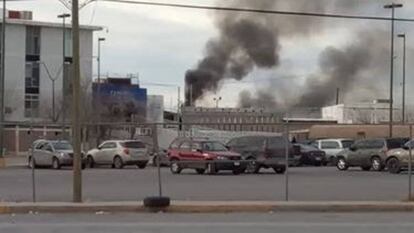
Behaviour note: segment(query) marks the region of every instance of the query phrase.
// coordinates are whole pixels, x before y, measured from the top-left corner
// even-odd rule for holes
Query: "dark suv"
[[[393,138],[389,139],[383,138],[379,138],[375,139],[365,139],[357,141],[349,148],[339,153],[337,157],[337,168],[340,170],[346,170],[350,167],[360,166],[363,170],[367,171],[369,170],[380,171],[384,169],[388,151],[393,149],[400,148],[410,139],[406,138]]]
[[[173,174],[178,174],[184,169],[194,169],[198,174],[202,174],[207,171],[210,174],[215,174],[221,170],[230,170],[236,175],[244,172],[245,168],[245,163],[242,163],[240,154],[235,152],[229,151],[226,146],[219,142],[206,139],[182,138],[178,138],[172,142],[167,155],[170,161],[170,169]]]
[[[243,160],[248,160],[246,171],[248,173],[258,173],[261,168],[273,168],[276,173],[281,174],[285,173],[286,167],[286,161],[285,138],[281,136],[245,136],[243,137],[234,138],[227,143],[227,147],[232,151],[239,152],[242,156]],[[300,156],[300,149],[289,142],[289,165],[295,164],[294,160],[296,155]]]

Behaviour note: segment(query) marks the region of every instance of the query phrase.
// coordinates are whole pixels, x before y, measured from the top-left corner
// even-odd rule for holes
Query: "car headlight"
[[[59,152],[58,155],[62,157],[68,156],[67,155],[67,154],[63,152]]]

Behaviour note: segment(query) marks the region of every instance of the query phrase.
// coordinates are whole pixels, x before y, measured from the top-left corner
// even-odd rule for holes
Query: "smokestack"
[[[337,88],[336,97],[336,105],[339,105],[339,100],[340,88]]]

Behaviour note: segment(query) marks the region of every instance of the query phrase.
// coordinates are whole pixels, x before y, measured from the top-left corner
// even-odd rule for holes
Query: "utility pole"
[[[104,39],[106,38],[98,38],[98,51],[97,64],[98,68],[97,89],[97,96],[96,94],[97,102],[97,112],[98,116],[97,123],[98,121],[97,132],[97,147],[100,143],[100,139],[101,133],[100,129],[101,127],[100,122],[101,124],[101,98],[100,91],[101,81],[100,76],[101,52],[100,54],[101,42],[106,40]]]
[[[394,28],[395,8],[400,8],[404,6],[401,4],[397,4],[393,3],[384,6],[385,9],[391,9],[392,13],[391,22],[391,50],[390,71],[390,92],[389,103],[390,101],[389,110],[389,137],[391,138],[393,135],[393,87],[394,89],[393,85],[394,79],[393,81],[394,69]]]
[[[5,52],[5,45],[6,45],[5,41],[6,19],[6,0],[3,0],[3,15],[2,30],[1,57],[1,70],[0,91],[0,158],[4,157],[3,156],[4,142],[4,108],[5,110],[4,106],[5,100],[4,102],[5,92],[5,57],[6,59]]]
[[[404,34],[399,34],[398,37],[403,39],[403,74],[402,93],[402,123],[405,124],[405,112],[406,103],[405,105],[406,93],[406,35]]]
[[[80,75],[79,34],[79,4],[78,0],[72,0],[72,24],[73,58],[73,69],[72,80],[73,92],[72,115],[72,139],[74,150],[73,175],[73,202],[82,202],[82,190],[81,155],[81,134],[80,103]]]

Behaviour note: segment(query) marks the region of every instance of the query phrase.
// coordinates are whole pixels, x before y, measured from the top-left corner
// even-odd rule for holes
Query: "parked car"
[[[126,165],[135,165],[139,167],[137,168],[143,169],[145,168],[149,160],[148,150],[143,142],[135,140],[113,140],[111,141],[105,141],[99,146],[95,149],[88,151],[86,159],[86,163],[87,167],[92,168],[99,165],[110,165],[114,168],[121,169]]]
[[[326,166],[327,164],[327,159],[324,151],[320,150],[314,146],[301,144],[294,144],[300,147],[300,151],[299,166],[302,165],[320,166],[322,165]]]
[[[240,153],[243,159],[248,161],[247,164],[246,172],[251,173],[259,173],[260,169],[265,168],[272,168],[277,174],[283,174],[286,169],[286,141],[284,137],[280,136],[244,136],[240,137],[234,138],[227,143],[227,147],[231,150]],[[299,147],[293,147],[293,144],[289,142],[288,154],[289,160],[289,165],[297,165],[297,160],[295,160],[295,156],[300,157]]]
[[[408,142],[401,148],[394,149],[387,152],[387,157],[385,162],[386,164],[387,169],[390,173],[397,174],[404,170],[407,170],[409,166],[410,154],[410,148],[411,150],[412,161],[411,163],[414,169],[414,162],[413,164],[414,159],[414,155],[413,157],[414,151],[414,140],[411,140]]]
[[[236,175],[244,172],[246,166],[241,161],[241,154],[234,152],[228,150],[225,145],[217,141],[203,139],[185,138],[179,138],[172,142],[168,151],[168,155],[170,162],[170,169],[173,174],[179,174],[184,169],[194,169],[199,174],[204,174],[206,171],[210,174],[215,174],[222,170],[230,170]]]
[[[332,165],[336,165],[337,163],[337,155],[342,151],[349,148],[354,142],[354,140],[352,139],[320,139],[322,140],[317,140],[310,144],[321,150],[325,152],[327,159],[328,163]]]
[[[337,168],[340,170],[346,170],[350,167],[360,166],[363,170],[367,171],[369,170],[380,171],[384,169],[386,162],[387,156],[387,152],[390,150],[400,148],[410,139],[406,138],[393,138],[389,139],[381,138],[375,139],[365,139],[357,141],[349,148],[339,153],[337,157]]]
[[[40,166],[44,166],[51,167],[54,169],[59,169],[63,166],[73,166],[73,156],[74,154],[72,145],[68,141],[60,140],[45,140],[37,140],[33,142],[28,154],[28,166],[31,168]],[[84,165],[84,159],[82,159],[82,168]],[[82,158],[84,158],[83,153],[82,154]]]

